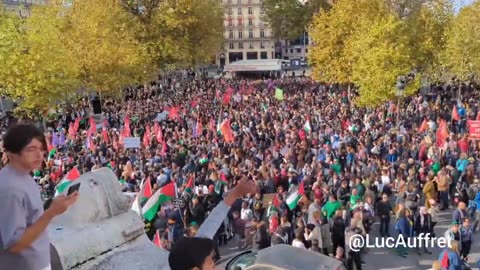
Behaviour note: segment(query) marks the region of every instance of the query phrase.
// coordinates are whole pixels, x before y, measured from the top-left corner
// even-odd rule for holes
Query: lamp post
[[[397,91],[396,90],[397,102],[397,107],[396,124],[398,130],[400,126],[400,99],[404,96],[404,92],[406,84],[405,77],[403,76],[399,76],[397,79],[396,87]]]

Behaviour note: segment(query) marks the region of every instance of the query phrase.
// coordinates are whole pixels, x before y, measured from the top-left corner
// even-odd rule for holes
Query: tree
[[[371,22],[389,15],[388,11],[380,0],[359,0],[355,1],[345,0],[338,0],[331,10],[319,12],[313,18],[309,31],[309,35],[312,40],[314,45],[310,46],[308,58],[310,63],[313,67],[313,75],[315,79],[323,81],[342,83],[351,83],[353,68],[359,55],[355,46],[351,43],[354,37],[357,33],[361,35],[367,32]]]
[[[384,18],[380,18],[376,21],[372,21],[369,30],[363,34],[358,33],[353,39],[352,45],[356,46],[358,56],[352,74],[352,81],[359,89],[360,96],[357,100],[357,104],[364,106],[375,106],[387,101],[395,98],[397,77],[406,75],[411,72],[412,63],[409,53],[408,41],[407,37],[403,35],[403,27],[402,22],[396,17],[391,15]],[[419,84],[419,78],[408,83],[404,93],[410,95],[417,91]]]
[[[431,78],[438,77],[442,74],[439,73],[441,62],[440,57],[445,50],[446,40],[446,32],[454,14],[452,1],[448,0],[424,0],[422,5],[417,8],[412,9],[408,16],[403,19],[404,36],[406,36],[408,45],[410,48],[410,56],[416,71],[425,75]]]
[[[138,22],[134,17],[123,9],[116,0],[106,0],[102,1],[92,0],[76,1],[72,7],[63,9],[64,15],[58,20],[64,20],[69,26],[64,35],[71,56],[75,61],[79,71],[79,78],[83,87],[88,90],[115,94],[124,87],[136,82],[143,82],[153,70],[145,46],[136,40],[135,35],[140,29]]]
[[[69,92],[78,88],[79,84],[75,76],[77,72],[75,61],[68,53],[63,34],[67,27],[64,21],[54,19],[60,12],[60,7],[39,7],[32,10],[32,15],[27,21],[15,16],[4,15],[0,16],[0,57],[2,64],[0,68],[0,80],[3,85],[4,94],[19,102],[19,109],[29,112],[44,112],[48,109],[54,107],[60,102],[66,99]]]
[[[269,23],[275,38],[293,40],[301,36],[306,30],[314,14],[322,10],[327,10],[331,8],[331,1],[325,0],[313,0],[309,1],[293,0],[263,0],[263,7],[265,10],[265,15],[263,19]]]
[[[462,80],[468,80],[472,75],[476,77],[480,76],[480,18],[478,15],[480,11],[480,2],[476,1],[471,5],[463,8],[453,20],[452,24],[448,31],[447,36],[446,50],[443,58],[444,64],[448,71],[454,75],[458,76]]]
[[[223,31],[224,11],[219,1],[211,0],[187,0],[169,1],[147,0],[123,0],[124,7],[138,18],[142,25],[142,31],[137,33],[137,38],[141,43],[146,44],[149,54],[152,58],[158,67],[163,68],[173,64],[183,66],[190,66],[205,62],[216,53],[220,46],[223,39]]]

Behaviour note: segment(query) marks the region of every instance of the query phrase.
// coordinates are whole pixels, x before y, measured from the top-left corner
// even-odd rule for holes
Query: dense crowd
[[[286,244],[319,252],[343,261],[348,269],[362,269],[363,255],[367,250],[356,251],[348,249],[348,238],[356,234],[366,235],[371,232],[373,223],[379,221],[379,235],[386,236],[401,234],[408,238],[421,233],[433,233],[439,212],[452,209],[452,226],[445,235],[457,243],[441,253],[435,268],[448,263],[448,269],[460,269],[468,259],[473,233],[480,219],[480,199],[478,184],[480,169],[480,143],[468,138],[468,121],[477,119],[480,109],[478,90],[474,84],[464,85],[437,84],[399,102],[389,102],[375,108],[355,107],[356,92],[343,85],[319,83],[305,77],[284,78],[276,80],[199,80],[177,77],[125,90],[121,99],[102,99],[102,120],[98,124],[91,115],[89,98],[62,108],[49,116],[47,136],[49,154],[44,169],[34,174],[46,198],[54,196],[56,187],[70,171],[77,169],[80,174],[102,167],[110,167],[118,177],[125,192],[135,192],[141,196],[149,185],[154,192],[173,182],[178,189],[178,197],[159,208],[156,215],[145,220],[147,233],[152,240],[158,232],[163,248],[170,249],[181,237],[192,237],[212,210],[243,176],[254,181],[258,187],[257,192],[237,201],[214,238],[220,247],[234,240],[239,249],[251,248],[257,250],[276,244]],[[134,148],[124,148],[124,139],[139,136],[142,145]],[[397,250],[399,256],[406,257],[410,251],[401,248]],[[282,97],[275,94],[280,88],[283,92]],[[428,249],[414,251],[430,254]],[[394,224],[395,233],[388,229]]]

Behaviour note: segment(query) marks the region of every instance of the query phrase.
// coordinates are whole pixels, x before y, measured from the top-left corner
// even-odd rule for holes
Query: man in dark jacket
[[[382,196],[382,200],[379,201],[376,205],[376,213],[380,219],[380,235],[383,237],[387,236],[388,237],[390,236],[389,232],[390,220],[390,214],[392,211],[392,207],[390,203],[389,198],[387,194],[383,194]]]
[[[334,217],[330,220],[331,229],[331,233],[333,248],[334,251],[336,251],[338,247],[343,247],[341,248],[345,249],[345,233],[346,225],[344,220],[342,216],[342,212],[341,210],[337,210]]]
[[[194,221],[198,224],[202,224],[205,219],[205,209],[203,205],[200,202],[198,198],[194,198],[191,203],[189,209],[189,217],[188,223],[190,223]]]
[[[337,196],[338,200],[342,203],[342,206],[346,206],[348,201],[350,197],[350,188],[348,185],[347,181],[343,180],[345,181],[342,181],[341,186],[337,191]]]

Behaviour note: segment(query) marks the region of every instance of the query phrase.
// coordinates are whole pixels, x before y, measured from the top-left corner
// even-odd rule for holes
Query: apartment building
[[[0,12],[7,13],[15,13],[22,17],[27,17],[31,14],[29,8],[33,5],[41,5],[45,4],[49,1],[47,0],[0,0]]]
[[[271,29],[268,26],[262,19],[264,15],[263,0],[221,0],[225,10],[225,23],[224,42],[216,57],[216,63],[221,67],[234,62],[243,60],[275,59],[275,43],[272,37]]]

